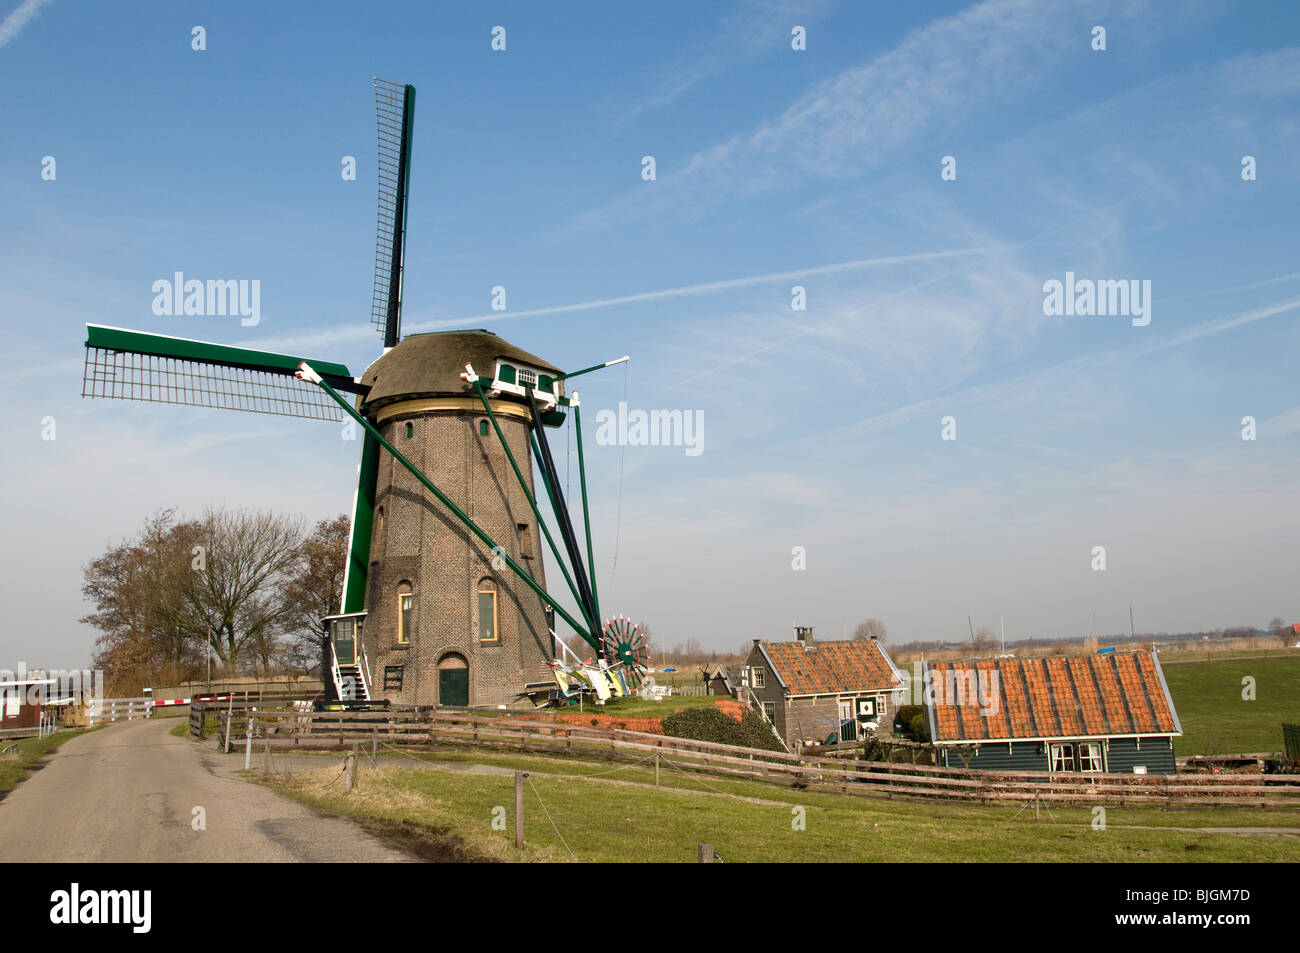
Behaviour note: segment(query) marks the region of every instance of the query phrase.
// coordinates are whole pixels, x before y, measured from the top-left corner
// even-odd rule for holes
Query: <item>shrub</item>
[[[751,711],[746,711],[740,721],[716,708],[694,708],[681,711],[662,719],[663,732],[667,736],[767,750],[783,750],[782,746],[764,720]]]
[[[886,761],[889,754],[889,748],[878,739],[873,736],[867,738],[864,742],[863,746],[862,759],[868,761]]]
[[[913,740],[924,743],[931,742],[927,716],[923,713],[919,713],[914,715],[910,722],[909,727],[910,734]]]
[[[923,740],[913,736],[913,726],[915,718],[920,714],[924,722],[924,705],[902,705],[897,710],[894,725],[895,731],[905,737],[911,737],[915,740]]]

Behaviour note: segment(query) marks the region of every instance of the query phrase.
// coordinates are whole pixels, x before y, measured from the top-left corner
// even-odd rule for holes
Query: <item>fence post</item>
[[[655,786],[660,787],[660,752],[657,750],[654,757],[655,773]]]
[[[701,843],[698,846],[698,863],[710,863],[714,862],[715,852],[713,844]]]
[[[523,772],[515,771],[515,845],[516,849],[522,849],[524,845],[523,793],[523,778],[527,775]]]
[[[253,718],[250,714],[247,721],[245,761],[244,770],[247,771],[251,769],[251,756],[253,736]]]
[[[354,744],[352,750],[347,753],[345,765],[345,775],[344,788],[345,792],[350,792],[353,788],[355,780],[357,748],[358,746]]]

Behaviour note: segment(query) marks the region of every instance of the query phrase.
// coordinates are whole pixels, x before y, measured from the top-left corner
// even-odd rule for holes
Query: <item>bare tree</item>
[[[345,574],[351,525],[350,517],[344,513],[332,518],[318,521],[312,533],[301,545],[296,565],[286,580],[284,592],[287,613],[284,624],[285,637],[281,648],[285,662],[292,671],[304,673],[321,660],[321,619],[338,613]]]
[[[301,520],[265,512],[229,512],[223,509],[211,509],[204,513],[200,535],[201,558],[196,558],[192,580],[184,592],[179,623],[199,639],[211,639],[212,649],[231,675],[237,671],[241,655],[248,651],[254,653],[264,670],[269,667],[277,638],[291,623],[294,611],[283,591],[298,561],[303,539]]]
[[[83,568],[83,595],[94,603],[97,609],[80,620],[102,632],[96,642],[95,665],[105,671],[110,693],[135,693],[146,684],[159,681],[180,681],[195,675],[203,659],[202,642],[180,620],[184,589],[190,582],[192,550],[200,534],[199,523],[180,521],[174,509],[163,509],[148,518],[140,533],[132,540],[114,546]]]
[[[1268,623],[1268,628],[1280,642],[1284,647],[1290,644],[1295,635],[1295,631],[1293,627],[1286,624],[1281,617],[1275,617]]]
[[[874,639],[881,642],[886,641],[886,629],[884,624],[880,619],[870,618],[858,624],[853,632],[853,640],[862,641]]]
[[[998,643],[996,635],[992,630],[985,627],[980,627],[975,633],[973,640],[973,646],[976,654],[986,654],[992,652]]]

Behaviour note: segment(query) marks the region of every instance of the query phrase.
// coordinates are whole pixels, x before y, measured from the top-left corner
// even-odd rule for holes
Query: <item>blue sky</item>
[[[380,349],[368,322],[375,200],[373,75],[418,87],[403,329],[482,327],[570,368],[631,353],[631,364],[588,377],[581,389],[588,413],[617,404],[704,412],[706,449],[589,446],[602,608],[646,620],[660,639],[732,650],[751,637],[786,638],[792,617],[829,637],[871,615],[885,620],[892,641],[962,637],[967,618],[1019,638],[1124,630],[1177,631],[1300,618],[1295,578],[1300,456],[1300,245],[1300,12],[1290,3],[1080,3],[871,4],[808,2],[463,5],[1,3],[0,320],[10,370],[0,380],[4,400],[5,604],[13,615],[5,653],[33,664],[83,665],[94,633],[81,625],[80,567],[159,507],[264,506],[316,520],[349,507],[357,451],[329,423],[80,399],[86,321],[316,355],[362,370]],[[174,274],[262,281],[262,321],[153,315],[151,283]],[[1044,281],[1081,278],[1150,280],[1153,320],[1043,315]],[[494,285],[507,288],[507,312],[489,308]],[[341,180],[342,156],[357,157],[357,180]],[[506,27],[506,51],[489,49],[494,25]],[[791,310],[792,286],[806,288],[807,311]],[[941,441],[941,418],[956,418],[957,440]],[[191,50],[192,26],[205,26],[207,50]],[[793,26],[806,27],[807,50],[790,49]],[[1106,27],[1106,51],[1090,49],[1093,26]],[[1096,545],[1107,547],[1107,571],[1090,569]],[[942,157],[956,157],[956,180],[940,179]],[[656,181],[642,180],[642,156],[656,157]],[[1257,419],[1258,439],[1240,439],[1245,415]],[[1244,155],[1256,157],[1257,180],[1242,181]],[[791,569],[794,546],[807,549],[807,570]],[[56,418],[56,440],[40,439],[44,417]],[[55,181],[40,177],[45,155],[57,160]]]

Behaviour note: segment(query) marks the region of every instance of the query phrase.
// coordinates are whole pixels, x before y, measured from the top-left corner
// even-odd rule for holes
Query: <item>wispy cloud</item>
[[[677,173],[661,168],[654,190],[640,189],[579,215],[565,231],[596,229],[676,208],[702,209],[730,199],[764,193],[807,178],[854,177],[880,165],[941,121],[951,129],[1006,106],[1007,100],[1052,83],[1066,70],[1067,53],[1111,4],[1097,4],[1087,11],[1072,3],[1041,0],[988,0],[909,34],[894,49],[816,84],[774,119],[695,153]],[[1113,21],[1130,17],[1133,12],[1121,5],[1109,13]],[[1025,77],[1034,77],[1034,87],[1026,87]]]
[[[830,5],[826,0],[743,0],[736,9],[722,16],[718,32],[675,58],[657,75],[650,80],[652,92],[632,104],[611,102],[610,107],[620,109],[620,121],[626,122],[647,111],[669,106],[697,85],[727,73],[788,43],[794,24],[806,26],[826,12]]]
[[[23,0],[0,24],[0,48],[4,47],[14,40],[24,27],[39,14],[42,8],[48,5],[53,0]]]
[[[1126,355],[1155,353],[1173,348],[1275,316],[1300,310],[1300,297],[1294,297],[1261,307],[1202,322],[1168,337],[1151,342],[1135,352],[1128,348],[1115,348],[1083,355],[1028,373],[997,382],[969,387],[959,391],[905,404],[892,410],[860,420],[846,429],[847,433],[858,435],[880,431],[905,424],[919,417],[934,414],[942,407],[951,407],[958,403],[1003,398],[1015,393],[1053,384],[1065,373],[1097,363]],[[1284,414],[1268,423],[1278,425],[1282,432],[1289,432],[1292,421],[1290,414]]]

